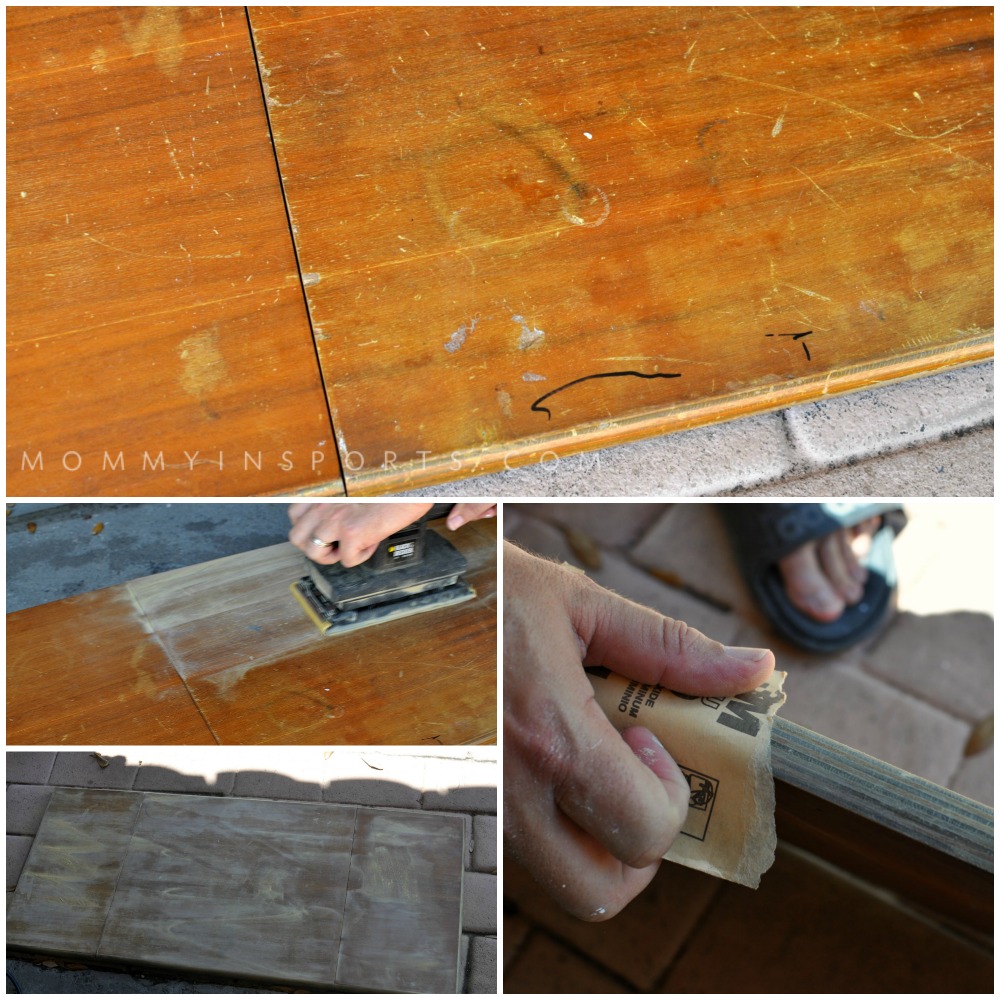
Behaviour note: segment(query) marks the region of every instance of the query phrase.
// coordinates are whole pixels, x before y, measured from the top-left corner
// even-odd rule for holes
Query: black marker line
[[[766,337],[775,337],[773,336],[789,337],[797,341],[801,340],[802,344],[807,360],[811,360],[811,354],[807,345],[804,339],[813,333],[813,331],[808,331],[797,333],[771,334],[765,334]]]
[[[548,408],[538,405],[545,400],[574,385],[593,379],[631,376],[645,379],[666,378],[674,378],[681,377],[681,373],[643,373],[635,371],[621,371],[615,372],[599,373],[582,377],[572,381],[539,397],[531,406],[531,411],[538,412],[545,412],[551,421],[551,412]]]

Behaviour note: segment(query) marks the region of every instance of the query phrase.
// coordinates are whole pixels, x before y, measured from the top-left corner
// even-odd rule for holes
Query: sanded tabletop
[[[313,345],[243,7],[27,7],[7,10],[7,495],[242,495],[279,492],[321,483],[328,492],[342,491],[336,448]]]
[[[57,787],[50,800],[8,909],[7,945],[67,955],[144,963],[197,973],[224,974],[318,987],[338,987],[393,992],[456,992],[458,979],[465,835],[461,816],[327,804]]]
[[[125,744],[223,743],[230,744],[453,744],[493,742],[496,736],[496,523],[488,520],[469,523],[447,536],[469,561],[467,580],[477,592],[473,600],[340,635],[322,635],[309,619],[288,588],[306,572],[304,555],[290,544],[281,544],[135,580],[131,582],[7,615],[7,741],[14,745],[112,743]]]
[[[386,492],[775,408],[986,358],[992,355],[992,8],[377,8],[253,7],[250,16],[279,162],[349,492]]]

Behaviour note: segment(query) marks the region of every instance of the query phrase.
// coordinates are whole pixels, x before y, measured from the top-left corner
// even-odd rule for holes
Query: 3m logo
[[[780,692],[772,692],[765,689],[757,689],[729,699],[716,721],[720,724],[752,737],[756,736],[760,728],[760,720],[757,715],[765,717],[773,704],[780,702],[783,697]]]
[[[719,787],[719,780],[679,765],[688,783],[690,793],[688,814],[681,833],[704,842],[707,833]]]

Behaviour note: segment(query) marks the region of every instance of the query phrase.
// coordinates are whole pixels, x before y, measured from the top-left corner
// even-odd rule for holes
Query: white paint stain
[[[445,349],[450,353],[455,353],[464,345],[469,334],[474,330],[479,319],[474,318],[463,324],[459,328],[452,333],[450,338],[444,345]]]
[[[774,125],[771,134],[772,138],[776,137],[781,133],[784,121],[785,112],[787,109],[787,105],[782,111]]]
[[[536,373],[526,372],[521,377],[523,382],[533,382],[546,381],[548,377]]]
[[[307,287],[313,285],[318,284],[321,279],[320,274],[316,272],[304,272],[302,275],[302,284]]]
[[[511,320],[521,325],[521,334],[519,338],[518,347],[521,350],[526,350],[535,345],[541,342],[545,335],[544,331],[534,327],[521,315],[512,315]]]

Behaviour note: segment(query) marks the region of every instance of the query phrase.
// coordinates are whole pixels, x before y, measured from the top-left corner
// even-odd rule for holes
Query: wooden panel
[[[144,962],[162,966],[293,982],[332,984],[343,923],[356,814],[356,807],[190,796],[146,794],[97,954],[101,957]]]
[[[368,810],[359,813],[352,856],[349,891],[337,971],[337,982],[360,983],[373,990],[423,993],[460,992],[458,950],[461,933],[462,883],[465,836],[464,818]],[[454,964],[450,970],[441,959],[454,952]],[[393,963],[386,962],[386,955],[393,955]]]
[[[771,747],[776,786],[778,835],[878,885],[882,885],[941,914],[984,932],[992,929],[994,905],[993,878],[994,824],[991,808],[778,717],[772,731]]]
[[[10,898],[7,920],[8,943],[45,952],[95,955],[98,947],[141,804],[141,794],[103,790],[58,788],[53,792],[18,883],[18,891]]]
[[[7,616],[7,743],[12,745],[51,744],[72,746],[91,743],[134,744],[202,744],[216,741],[198,711],[191,695],[125,588],[109,588],[12,613]]]
[[[243,8],[21,8],[8,11],[7,493],[13,495],[228,495],[288,490],[302,485],[340,483],[339,470],[273,155]]]
[[[352,806],[150,793],[55,789],[11,903],[8,931],[9,946],[152,965],[211,975],[230,974],[306,986],[409,992],[455,992],[458,978],[465,835],[462,817],[429,813],[365,809]]]
[[[113,741],[143,743],[203,742],[208,738],[224,743],[396,744],[493,742],[496,734],[496,524],[493,520],[466,525],[450,537],[469,560],[468,580],[478,593],[473,601],[337,636],[320,634],[290,593],[289,585],[305,573],[304,556],[290,545],[283,544],[137,580],[130,584],[12,614],[8,619],[8,741],[13,744],[75,742]],[[72,698],[67,695],[66,677],[73,677]]]
[[[380,492],[444,479],[768,409],[989,357],[992,351],[992,11],[988,8],[459,8],[363,9],[250,8],[274,135],[349,490]]]

